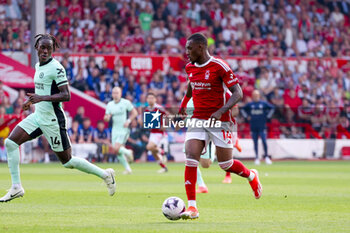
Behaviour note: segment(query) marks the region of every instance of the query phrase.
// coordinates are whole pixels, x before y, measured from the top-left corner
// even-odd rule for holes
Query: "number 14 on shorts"
[[[229,131],[221,130],[221,133],[222,131],[224,141],[228,142],[226,143],[229,144],[233,144],[233,136],[231,131]]]
[[[58,137],[53,137],[55,138],[51,137],[50,136],[51,141],[51,145],[54,147],[55,147],[60,145],[60,140],[59,142]]]

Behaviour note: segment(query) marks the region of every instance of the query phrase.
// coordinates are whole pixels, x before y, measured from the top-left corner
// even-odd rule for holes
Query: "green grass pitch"
[[[66,169],[58,164],[37,164],[21,165],[21,177],[26,192],[25,196],[7,203],[0,203],[0,233],[15,232],[24,233],[80,232],[211,232],[350,232],[350,161],[314,162],[298,161],[294,162],[277,162],[270,166],[262,165],[258,167],[264,190],[261,200],[255,200],[246,180],[234,175],[232,184],[221,184],[224,174],[215,163],[210,169],[201,169],[210,193],[197,195],[197,203],[200,213],[200,219],[193,221],[169,221],[162,215],[161,208],[162,203],[168,196],[179,196],[187,204],[183,181],[184,164],[169,164],[169,172],[165,174],[157,174],[158,167],[155,163],[141,164],[132,164],[134,175],[121,175],[122,167],[118,164],[101,164],[103,168],[112,167],[117,170],[117,193],[114,197],[109,196],[103,182],[95,176],[85,174],[75,170]],[[0,164],[0,195],[3,195],[10,186],[10,177],[6,164]],[[254,165],[250,162],[244,162],[250,169]]]

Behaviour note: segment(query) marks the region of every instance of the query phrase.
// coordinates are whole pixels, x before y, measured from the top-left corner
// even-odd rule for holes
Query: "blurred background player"
[[[188,209],[180,215],[184,219],[195,219],[199,217],[199,213],[196,204],[196,191],[197,169],[202,151],[210,139],[216,147],[218,163],[223,170],[235,173],[248,179],[250,185],[254,193],[256,199],[260,198],[262,194],[262,187],[259,180],[257,171],[247,169],[239,160],[233,160],[232,154],[233,142],[232,137],[233,125],[229,110],[241,100],[243,96],[238,80],[229,67],[223,60],[212,57],[208,51],[208,42],[206,37],[200,33],[195,33],[188,38],[186,44],[186,53],[190,61],[186,66],[186,72],[189,78],[188,88],[185,96],[182,101],[179,113],[185,114],[187,104],[191,97],[193,98],[194,109],[192,119],[204,122],[210,120],[221,120],[221,127],[213,128],[195,127],[189,126],[186,133],[185,148],[186,155],[185,168],[185,185],[188,202]],[[233,93],[227,101],[225,93],[228,88]]]
[[[150,134],[148,143],[146,147],[147,150],[151,151],[151,152],[153,156],[161,167],[161,169],[157,172],[159,173],[163,173],[168,172],[168,169],[164,162],[163,156],[162,154],[163,150],[161,149],[159,145],[161,141],[164,136],[164,133],[162,128],[158,129],[152,128]],[[159,105],[156,102],[156,97],[154,93],[150,92],[147,95],[147,100],[148,105],[145,109],[145,112],[155,112],[159,111],[159,113],[164,114],[166,114],[165,110]]]
[[[35,36],[36,41],[34,46],[40,61],[35,66],[35,73],[34,77],[35,87],[35,93],[26,93],[30,97],[23,103],[22,110],[28,110],[32,104],[35,104],[35,112],[31,114],[19,123],[13,130],[5,141],[5,144],[8,155],[8,166],[10,171],[12,182],[12,186],[6,195],[0,198],[0,202],[5,202],[10,201],[15,198],[22,197],[25,193],[20,181],[19,163],[20,159],[19,146],[25,142],[29,141],[43,134],[49,142],[52,149],[56,154],[65,168],[75,168],[86,173],[93,174],[103,179],[107,185],[108,190],[110,195],[114,195],[116,187],[113,169],[102,169],[90,163],[86,160],[78,157],[72,156],[71,151],[71,146],[66,127],[66,118],[60,102],[70,101],[70,93],[66,73],[64,68],[56,59],[52,58],[52,52],[59,47],[55,37],[49,34],[39,34]]]
[[[267,119],[271,118],[274,112],[274,106],[270,104],[265,101],[260,100],[260,92],[257,90],[253,90],[252,97],[253,101],[245,105],[242,109],[242,115],[249,121],[250,125],[251,133],[253,140],[254,144],[255,156],[255,165],[259,165],[260,163],[258,151],[258,141],[259,135],[262,140],[264,151],[264,156],[266,164],[270,165],[272,162],[268,155],[268,151],[266,137],[266,125]]]
[[[133,151],[125,148],[125,144],[129,136],[130,132],[129,126],[132,121],[136,118],[138,113],[130,101],[121,97],[122,95],[122,91],[120,87],[114,87],[112,91],[112,96],[113,100],[108,103],[106,108],[106,112],[104,118],[105,121],[109,122],[112,117],[112,137],[111,142],[116,154],[118,159],[125,169],[124,174],[131,174],[132,171],[128,162],[125,157],[126,156],[128,157],[129,161],[133,161]],[[130,114],[128,118],[129,111]]]

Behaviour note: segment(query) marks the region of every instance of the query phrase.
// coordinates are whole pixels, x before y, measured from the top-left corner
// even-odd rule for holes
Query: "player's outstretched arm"
[[[239,84],[238,83],[229,88],[229,89],[232,93],[231,97],[229,99],[225,105],[217,111],[211,115],[211,118],[216,118],[214,119],[220,120],[223,113],[224,114],[226,112],[239,102],[243,97],[243,93],[241,88]]]
[[[29,96],[29,101],[33,104],[35,104],[43,101],[54,102],[64,102],[69,101],[71,97],[68,85],[61,85],[63,86],[59,86],[58,88],[60,92],[56,94],[52,95],[49,96],[49,95],[44,96],[38,95],[34,93],[27,93],[27,96]]]

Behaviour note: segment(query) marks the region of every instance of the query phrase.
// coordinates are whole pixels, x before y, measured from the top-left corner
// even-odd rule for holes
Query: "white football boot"
[[[107,174],[108,174],[106,178],[104,178],[104,180],[107,186],[108,190],[110,196],[113,196],[115,192],[116,188],[115,171],[111,168],[109,168],[105,170]]]
[[[18,186],[20,187],[11,187],[7,194],[0,199],[0,202],[7,202],[19,197],[23,197],[25,192],[22,186]]]
[[[269,157],[265,157],[265,162],[267,165],[271,165],[272,163],[271,159]]]

